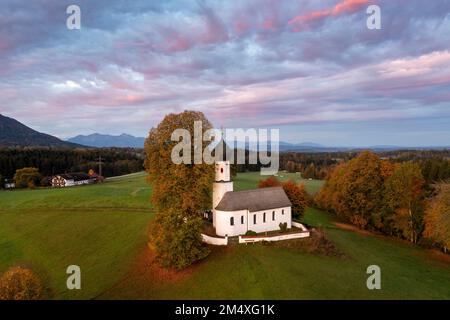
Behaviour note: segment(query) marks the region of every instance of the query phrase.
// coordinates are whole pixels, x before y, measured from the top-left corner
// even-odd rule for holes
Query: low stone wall
[[[292,226],[300,229],[301,231],[293,233],[283,234],[278,235],[274,236],[239,236],[239,243],[251,243],[265,241],[277,241],[288,240],[292,239],[305,238],[310,236],[310,233],[306,227],[300,223],[293,221],[292,222]]]
[[[302,224],[298,222],[292,221],[292,226],[295,227],[296,227],[302,230],[302,231],[306,231],[309,232],[307,228]]]
[[[239,243],[251,243],[265,241],[277,241],[288,240],[292,239],[305,238],[310,236],[309,231],[302,231],[300,232],[281,235],[275,236],[239,236]]]
[[[209,236],[205,234],[201,234],[202,238],[202,241],[208,244],[215,245],[227,245],[228,243],[228,237],[222,238]]]

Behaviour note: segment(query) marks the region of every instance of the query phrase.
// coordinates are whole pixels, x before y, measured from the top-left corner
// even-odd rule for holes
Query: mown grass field
[[[317,193],[322,186],[325,181],[319,180],[312,180],[302,179],[300,174],[296,173],[280,172],[277,177],[277,179],[283,182],[288,180],[292,180],[298,183],[303,183],[308,193],[313,194]],[[247,172],[239,175],[233,179],[234,181],[234,189],[237,191],[241,190],[250,189],[257,187],[259,181],[267,178],[267,176],[261,176],[259,172]]]
[[[346,257],[331,257],[303,252],[298,250],[258,244],[213,249],[211,254],[207,259],[180,273],[166,272],[154,267],[146,255],[146,228],[153,215],[149,199],[151,191],[143,173],[108,180],[105,184],[64,189],[43,189],[28,191],[0,192],[0,273],[11,266],[19,264],[32,267],[45,282],[53,299],[109,299],[114,298],[137,299],[331,299],[450,299],[450,263],[447,258],[401,241],[339,229],[334,225],[332,216],[315,209],[309,209],[304,219],[309,225],[321,227],[329,239],[344,253]],[[369,291],[366,287],[366,267],[373,264],[380,265],[382,272],[382,290]],[[80,265],[82,272],[82,290],[66,290],[66,267],[72,264]],[[254,173],[244,173],[235,178],[235,189],[240,190],[255,187],[261,176]],[[305,184],[309,193],[317,192],[321,182],[307,180]],[[291,178],[290,174],[279,173],[280,180]]]

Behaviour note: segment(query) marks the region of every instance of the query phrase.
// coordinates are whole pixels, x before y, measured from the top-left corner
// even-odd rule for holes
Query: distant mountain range
[[[81,146],[73,143],[61,140],[53,136],[39,132],[30,128],[14,119],[4,116],[0,114],[0,147],[61,147],[72,148],[81,147]]]
[[[79,135],[75,137],[68,139],[67,141],[74,143],[92,147],[99,147],[97,148],[106,147],[116,147],[127,148],[125,147],[134,148],[143,148],[144,146],[145,138],[141,137],[135,137],[131,135],[126,134],[122,134],[117,136],[111,135],[94,133],[89,135]]]
[[[42,133],[30,128],[16,120],[0,114],[0,147],[62,147],[67,148],[88,147],[105,148],[109,147],[128,148],[144,148],[145,137],[136,137],[128,134],[114,135],[100,134],[96,133],[88,135],[79,135],[64,141],[48,134]],[[297,143],[292,143],[279,141],[279,151],[284,152],[307,152],[311,153],[318,152],[360,151],[369,149],[378,152],[400,150],[435,150],[450,149],[450,146],[434,147],[402,147],[390,145],[379,145],[367,147],[329,147],[319,144],[311,142]],[[245,143],[246,148],[256,152],[257,146],[254,144]],[[233,144],[227,141],[228,145],[232,146]]]
[[[280,141],[279,144],[279,152],[297,152],[306,153],[329,152],[357,152],[363,150],[371,150],[375,152],[382,152],[400,150],[437,150],[450,149],[450,146],[422,147],[405,147],[390,145],[379,145],[364,147],[357,146],[341,147],[334,147],[324,146],[320,144],[310,142],[298,143],[292,143]],[[249,143],[245,143],[245,148],[254,151],[258,151],[258,145],[254,143]],[[234,144],[227,140],[227,144],[231,146]],[[266,150],[263,145],[260,150]],[[268,142],[268,146],[270,149],[270,142]],[[236,147],[239,144],[235,144]]]

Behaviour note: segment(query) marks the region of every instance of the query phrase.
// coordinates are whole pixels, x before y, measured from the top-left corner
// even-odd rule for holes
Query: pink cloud
[[[302,26],[309,23],[323,20],[329,17],[334,17],[355,12],[365,5],[366,5],[374,1],[368,0],[343,0],[332,7],[320,10],[318,10],[305,14],[299,15],[295,17],[288,21],[288,24],[294,26],[294,31],[300,31]]]

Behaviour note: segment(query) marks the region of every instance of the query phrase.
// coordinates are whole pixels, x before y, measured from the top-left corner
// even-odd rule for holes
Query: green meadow
[[[256,299],[450,299],[450,263],[448,257],[420,248],[399,240],[338,228],[332,216],[316,209],[309,209],[303,219],[308,225],[322,228],[328,239],[345,255],[340,257],[308,253],[293,247],[260,244],[212,248],[211,256],[182,272],[166,271],[155,266],[147,256],[146,241],[147,226],[154,214],[150,202],[151,189],[146,182],[144,172],[107,180],[104,184],[60,189],[48,189],[0,191],[0,273],[17,264],[31,267],[45,283],[50,297],[56,299]],[[66,289],[66,268],[70,265],[80,265],[82,272],[82,290],[71,290]],[[368,290],[366,286],[366,267],[375,264],[380,266],[382,274],[382,290]],[[254,188],[262,177],[257,173],[243,173],[234,178],[236,190]],[[302,180],[298,174],[279,173],[279,180],[293,179],[304,182],[308,192],[315,193],[322,186],[322,181]]]

